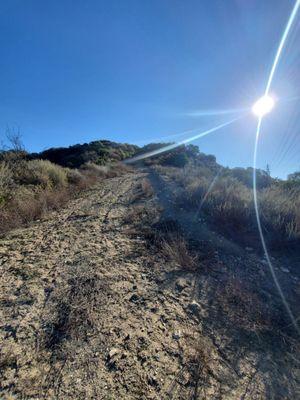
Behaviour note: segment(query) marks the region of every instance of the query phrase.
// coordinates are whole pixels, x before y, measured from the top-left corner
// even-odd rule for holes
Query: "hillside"
[[[28,196],[26,220],[18,228],[5,233],[0,242],[1,334],[0,367],[0,396],[4,399],[181,399],[295,399],[298,395],[299,339],[279,296],[260,246],[253,209],[250,179],[252,169],[228,169],[220,166],[213,156],[204,155],[193,145],[141,161],[131,168],[119,165],[101,166],[89,162],[76,169],[62,167],[45,160],[10,155],[2,166],[3,177],[12,173],[10,182],[5,188],[0,217],[7,216],[7,203],[13,212],[21,214],[25,190]],[[300,278],[299,237],[299,185],[297,179],[284,182],[272,179],[265,171],[258,171],[263,226],[276,274],[293,314],[299,315],[299,282]],[[31,216],[30,211],[39,204],[45,208],[45,198],[64,197],[67,192],[68,198]],[[154,144],[135,150],[136,155],[153,150]],[[17,204],[10,193],[23,193]]]
[[[165,172],[146,169],[106,180],[85,192],[62,209],[25,228],[10,233],[1,242],[1,392],[3,398],[88,399],[96,398],[111,399],[214,399],[222,395],[227,399],[268,399],[270,393],[276,394],[275,398],[296,398],[297,340],[270,277],[264,258],[253,250],[235,244],[210,228],[205,216],[196,224],[185,210],[178,211],[173,201],[174,185]],[[293,310],[299,303],[295,297],[299,281],[299,259],[291,268],[290,259],[276,259],[276,269]]]

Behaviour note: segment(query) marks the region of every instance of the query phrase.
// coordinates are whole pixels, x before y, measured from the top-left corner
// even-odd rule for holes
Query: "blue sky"
[[[28,150],[33,151],[102,139],[141,144],[154,141],[167,140],[166,136],[192,129],[202,131],[231,119],[234,115],[196,116],[198,110],[247,108],[262,94],[280,38],[294,3],[292,0],[212,0],[54,0],[50,1],[28,0],[1,0],[0,5],[0,136],[4,136],[6,126],[19,127]],[[278,99],[274,112],[265,119],[259,149],[259,167],[270,164],[272,175],[283,176],[300,167],[299,153],[300,101],[295,99],[300,94],[300,32],[298,18],[277,71],[272,91]],[[251,114],[233,124],[195,142],[202,151],[216,155],[218,162],[230,166],[250,166],[252,162],[256,120]],[[186,134],[176,139],[188,138]]]

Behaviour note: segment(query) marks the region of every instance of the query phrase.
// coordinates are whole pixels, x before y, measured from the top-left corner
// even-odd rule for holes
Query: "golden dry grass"
[[[191,271],[195,271],[197,269],[197,265],[196,258],[191,255],[186,242],[183,238],[178,235],[169,235],[163,239],[161,245],[162,253],[165,257],[179,268],[183,270]]]

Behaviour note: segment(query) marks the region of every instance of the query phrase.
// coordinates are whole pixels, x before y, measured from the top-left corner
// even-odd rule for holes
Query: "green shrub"
[[[46,160],[31,160],[26,163],[24,168],[19,174],[18,179],[21,184],[41,185],[44,188],[54,188],[65,187],[67,184],[67,175],[65,170],[61,167],[50,162]]]
[[[167,165],[176,167],[181,168],[183,168],[189,161],[188,155],[184,152],[180,152],[176,153],[170,153],[170,155],[163,161],[163,165]]]

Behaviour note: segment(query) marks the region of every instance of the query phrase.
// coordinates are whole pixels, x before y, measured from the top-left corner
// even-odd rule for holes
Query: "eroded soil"
[[[102,182],[68,204],[66,208],[28,226],[12,232],[0,241],[1,271],[0,281],[1,299],[0,307],[1,339],[1,399],[249,399],[297,399],[299,356],[296,339],[276,335],[276,352],[271,343],[274,339],[270,333],[249,327],[241,315],[234,319],[227,303],[213,302],[215,290],[223,284],[228,263],[238,266],[239,256],[244,262],[243,255],[232,252],[223,258],[214,253],[197,272],[180,270],[161,254],[130,222],[128,215],[136,205],[136,193],[138,185],[149,172],[136,172]],[[159,203],[161,199],[155,196],[137,200],[139,204],[157,211],[157,220],[162,218]],[[254,258],[250,267],[254,269],[258,261]]]

